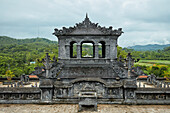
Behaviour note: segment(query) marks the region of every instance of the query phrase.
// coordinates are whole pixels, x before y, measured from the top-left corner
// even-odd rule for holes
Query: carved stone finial
[[[88,18],[88,14],[86,12],[86,18]]]

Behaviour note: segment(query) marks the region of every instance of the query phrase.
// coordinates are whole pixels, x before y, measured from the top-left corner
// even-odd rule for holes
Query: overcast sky
[[[118,44],[123,47],[135,45],[158,44],[170,44],[170,0],[0,0],[0,36],[8,36],[16,38],[25,38],[42,37],[47,38],[51,40],[57,40],[57,38],[51,34],[54,32],[54,28],[57,28],[73,26],[76,24],[74,23],[82,22],[84,19],[87,11],[89,17],[91,21],[95,23],[99,23],[99,25],[108,27],[113,25],[113,28],[123,28],[124,33],[119,39]]]

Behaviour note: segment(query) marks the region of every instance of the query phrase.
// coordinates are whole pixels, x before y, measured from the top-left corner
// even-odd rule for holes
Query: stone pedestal
[[[41,80],[40,84],[39,88],[40,86],[41,92],[41,102],[45,103],[49,103],[53,100],[52,99],[53,85],[51,80],[49,79],[43,79],[45,80]]]
[[[135,92],[134,92],[137,88],[136,81],[135,80],[131,80],[129,79],[128,81],[128,79],[124,81],[124,100],[125,98],[124,103],[127,104],[134,104],[135,102]]]

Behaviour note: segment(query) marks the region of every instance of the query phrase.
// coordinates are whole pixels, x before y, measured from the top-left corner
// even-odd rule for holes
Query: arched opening
[[[105,58],[105,42],[103,41],[101,41],[97,44],[99,45],[98,48],[98,52],[99,58]]]
[[[94,42],[92,41],[83,41],[81,44],[81,57],[84,58],[93,58],[95,57],[94,53],[95,54],[94,50],[95,52]]]
[[[70,43],[70,58],[77,58],[77,43],[74,41]]]

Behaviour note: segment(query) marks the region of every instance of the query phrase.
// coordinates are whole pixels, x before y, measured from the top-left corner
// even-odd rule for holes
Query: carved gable
[[[92,23],[88,17],[86,13],[86,17],[84,21],[80,23],[77,23],[76,26],[67,28],[63,27],[64,28],[59,30],[56,28],[54,33],[53,34],[57,36],[68,35],[115,35],[119,36],[123,33],[122,28],[117,29],[119,30],[115,29],[113,31],[112,27],[106,28],[107,27],[102,27],[99,25],[97,24],[99,23]]]

